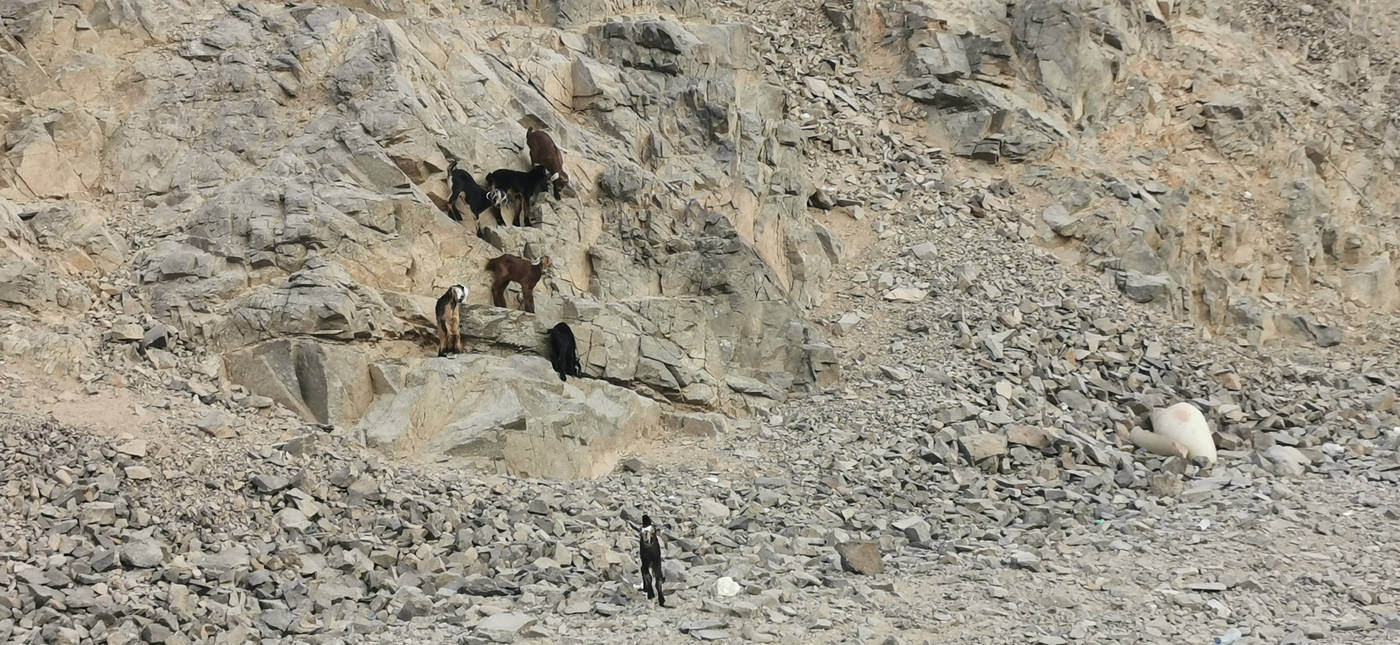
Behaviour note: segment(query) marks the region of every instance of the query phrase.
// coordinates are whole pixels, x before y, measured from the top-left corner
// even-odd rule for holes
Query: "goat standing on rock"
[[[550,136],[542,130],[537,130],[532,127],[527,130],[526,140],[530,153],[531,163],[545,168],[551,172],[549,178],[552,182],[553,194],[556,200],[560,198],[560,190],[569,184],[569,177],[563,168],[562,155]]]
[[[459,312],[460,306],[468,295],[468,288],[458,284],[450,287],[437,301],[435,307],[435,313],[439,338],[439,347],[438,356],[443,357],[450,353],[457,353],[461,351]]]
[[[496,195],[494,209],[498,222],[504,227],[505,221],[500,211],[500,205],[513,192],[521,198],[521,206],[512,218],[514,226],[528,225],[530,200],[533,196],[547,189],[550,178],[550,171],[543,166],[535,165],[528,172],[509,169],[497,169],[486,176],[487,185]]]
[[[507,307],[504,294],[509,282],[513,281],[521,285],[521,309],[534,314],[533,289],[547,270],[551,268],[551,259],[547,255],[531,262],[517,256],[507,254],[489,260],[484,268],[493,274],[493,279],[491,288],[493,305],[500,307]]]
[[[474,179],[468,171],[456,168],[458,162],[454,159],[449,166],[450,188],[450,195],[448,199],[448,214],[451,219],[459,222],[463,220],[461,213],[457,206],[457,197],[463,196],[473,215],[478,215],[492,206],[494,200],[487,190],[476,183]]]
[[[655,597],[660,607],[665,607],[665,598],[662,586],[664,579],[662,568],[662,560],[661,547],[658,532],[649,515],[644,514],[642,518],[642,526],[638,529],[639,541],[639,553],[642,570],[643,587],[648,599]]]
[[[572,330],[567,323],[560,322],[548,331],[551,353],[551,363],[562,381],[566,381],[568,376],[578,377],[582,376],[577,354],[576,342]]]

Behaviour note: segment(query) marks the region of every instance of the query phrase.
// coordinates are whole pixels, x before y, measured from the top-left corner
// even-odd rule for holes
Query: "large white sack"
[[[1179,443],[1187,449],[1190,458],[1205,457],[1209,463],[1213,463],[1218,459],[1208,423],[1202,413],[1190,402],[1181,402],[1166,408],[1154,409],[1150,414],[1154,431]]]

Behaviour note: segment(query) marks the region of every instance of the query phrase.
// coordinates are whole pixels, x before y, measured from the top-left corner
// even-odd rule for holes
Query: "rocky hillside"
[[[178,373],[203,397],[270,399],[312,421],[365,432],[367,413],[400,429],[373,439],[406,456],[433,445],[473,458],[502,451],[501,421],[538,416],[509,401],[463,428],[394,415],[414,407],[399,391],[426,378],[480,394],[489,359],[463,371],[419,360],[431,338],[431,301],[452,282],[474,287],[466,330],[478,352],[542,352],[540,332],[561,319],[579,328],[585,373],[667,404],[723,410],[831,386],[840,376],[824,329],[809,322],[834,267],[876,236],[903,236],[901,217],[956,226],[966,214],[998,221],[1010,243],[1037,243],[1167,314],[1257,344],[1276,339],[1376,347],[1397,303],[1394,169],[1400,137],[1388,108],[1395,68],[1359,45],[1316,56],[1242,27],[1269,11],[1143,0],[1139,2],[831,3],[791,16],[677,4],[564,3],[542,7],[401,4],[337,5],[21,3],[7,13],[5,148],[0,191],[7,254],[0,293],[10,306],[2,343],[49,373],[91,379],[98,356],[160,380]],[[554,133],[575,179],[571,194],[541,203],[528,227],[445,218],[445,170],[454,158],[479,177],[496,167],[524,167],[523,130],[529,124]],[[557,268],[535,316],[509,317],[489,306],[484,261],[501,253],[552,257]],[[606,414],[569,391],[541,403],[586,407],[585,435],[613,444],[680,421],[655,422],[642,400],[603,387],[598,395],[649,420],[616,437]],[[1323,8],[1321,42],[1336,41],[1341,8]],[[507,460],[496,467],[520,474],[571,474]],[[476,396],[416,404],[481,409]],[[151,339],[173,337],[174,351],[143,351]],[[588,471],[607,470],[617,456],[600,453]],[[1315,72],[1306,63],[1334,58],[1335,65]]]
[[[465,330],[479,352],[535,352],[543,329],[567,319],[581,339],[584,374],[638,390],[652,399],[715,409],[739,393],[773,398],[835,382],[834,356],[802,312],[822,299],[822,282],[841,255],[841,242],[809,214],[804,131],[788,115],[786,92],[758,64],[748,25],[719,22],[682,25],[697,9],[666,19],[624,16],[600,23],[605,7],[543,16],[507,8],[390,3],[385,6],[130,3],[78,5],[40,2],[10,6],[5,119],[7,157],[0,181],[6,235],[3,299],[13,307],[3,343],[53,373],[83,376],[97,355],[155,376],[180,374],[206,397],[259,397],[296,411],[308,421],[353,428],[374,409],[373,426],[414,405],[399,394],[412,381],[445,379],[451,390],[482,391],[489,376],[511,391],[471,429],[399,416],[399,435],[375,426],[376,438],[404,454],[441,446],[473,457],[503,449],[494,432],[510,416],[554,432],[513,394],[539,388],[482,358],[461,369],[419,360],[432,340],[432,301],[453,282],[473,288]],[[444,215],[446,169],[455,158],[481,181],[492,168],[526,168],[525,125],[544,126],[563,149],[575,189],[558,201],[541,200],[528,227],[453,222]],[[534,315],[505,320],[490,306],[484,262],[500,253],[551,257],[556,269]],[[600,443],[629,442],[638,427],[616,437],[610,405],[647,417],[645,400],[600,385],[594,394],[558,393],[539,404],[585,408],[575,430]],[[144,352],[146,334],[174,336],[176,350]],[[519,474],[574,474],[509,460],[501,466]]]
[[[1400,130],[1394,117],[1397,75],[1392,46],[1398,10],[1384,3],[1244,3],[1055,0],[1000,3],[857,2],[851,16],[838,18],[860,72],[885,66],[900,115],[920,125],[925,139],[974,162],[965,170],[996,181],[966,206],[1004,219],[1013,239],[1045,244],[1064,260],[1100,274],[1134,300],[1155,304],[1212,332],[1226,332],[1258,343],[1282,336],[1329,346],[1344,340],[1376,342],[1363,329],[1377,321],[1388,321],[1400,301],[1393,262],[1400,198],[1391,180],[1400,150]],[[906,187],[891,182],[889,195],[897,201]],[[1374,20],[1376,38],[1363,23]]]
[[[1398,9],[1381,0],[1004,0],[703,3],[686,0],[264,3],[32,0],[1,5],[0,387],[14,411],[0,417],[0,640],[27,642],[310,642],[715,641],[1063,643],[1202,643],[1237,628],[1246,642],[1387,642],[1400,630],[1395,531],[1400,443],[1396,252],[1400,194],[1391,180],[1400,151]],[[473,174],[526,166],[525,127],[544,127],[563,150],[572,189],[540,200],[524,228],[446,217],[446,171],[453,160]],[[1153,455],[1133,445],[1152,410],[1182,400],[1204,412],[1220,457],[1216,463]],[[484,261],[502,253],[554,259],[535,314],[490,306]],[[646,511],[664,523],[669,611],[644,602],[628,525]],[[468,353],[435,359],[432,301],[453,282],[472,287],[461,321]],[[543,331],[562,319],[576,329],[585,378],[560,383],[546,362]]]

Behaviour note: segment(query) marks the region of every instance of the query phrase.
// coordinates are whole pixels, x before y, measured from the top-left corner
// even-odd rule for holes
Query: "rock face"
[[[805,324],[773,326],[774,322],[786,319],[780,310],[791,306],[780,302],[764,304],[731,302],[736,308],[728,311],[713,297],[694,296],[670,298],[650,297],[605,304],[586,297],[562,297],[557,308],[534,315],[521,311],[474,306],[462,314],[462,332],[467,339],[547,356],[545,317],[558,310],[557,319],[568,320],[576,338],[582,373],[617,383],[642,386],[667,398],[694,404],[713,405],[728,391],[751,393],[752,388],[740,388],[727,384],[734,379],[760,383],[762,392],[777,399],[794,386],[831,387],[839,376],[833,349],[811,337]]]
[[[1400,195],[1383,187],[1400,157],[1400,132],[1393,113],[1341,86],[1357,79],[1350,64],[1325,61],[1278,84],[1280,62],[1244,46],[1227,45],[1198,33],[1195,16],[1163,1],[1025,0],[1011,4],[876,2],[837,21],[857,36],[848,48],[901,57],[905,66],[893,89],[923,107],[928,137],[939,146],[976,163],[1007,164],[1008,180],[1044,214],[1040,222],[1008,212],[1018,238],[1033,238],[1056,249],[1063,259],[1106,273],[1127,296],[1218,331],[1236,325],[1247,328],[1254,343],[1284,338],[1330,347],[1344,341],[1340,333],[1314,331],[1333,328],[1342,302],[1383,317],[1400,305],[1400,285],[1395,274],[1396,229],[1376,216],[1396,209]],[[1237,8],[1206,2],[1238,20],[1227,30],[1274,22],[1277,11],[1252,4]],[[1326,36],[1309,30],[1295,42],[1364,44],[1368,37],[1334,25]],[[1323,121],[1301,118],[1292,105],[1299,94],[1316,96],[1313,105],[1330,116]],[[1355,147],[1334,145],[1326,123],[1339,125],[1365,144]],[[1122,152],[1124,140],[1151,141],[1152,159]],[[1338,56],[1388,61],[1388,52],[1363,50]],[[1157,70],[1194,69],[1189,83]],[[1379,78],[1394,78],[1395,66],[1387,63]],[[1314,88],[1334,88],[1326,98]],[[1283,221],[1283,230],[1264,222]]]
[[[1013,31],[988,32],[954,28],[937,9],[924,3],[906,2],[881,5],[884,19],[905,42],[909,78],[898,90],[926,107],[930,134],[948,145],[959,156],[993,162],[1001,160],[1024,161],[1040,159],[1054,150],[1069,134],[1068,124],[1059,116],[1007,87],[1016,77],[1018,59],[1025,57],[1042,78],[1040,85],[1053,94],[1060,93],[1069,98],[1081,87],[1073,69],[1063,69],[1061,65],[1079,60],[1077,54],[1094,49],[1076,30],[1079,19],[1055,1],[1017,4]],[[1085,108],[1077,95],[1071,107],[1082,113]],[[1110,89],[1102,78],[1098,95]]]
[[[1101,2],[1097,0],[1031,0],[1017,4],[1011,16],[1012,41],[1014,48],[1027,64],[1030,77],[1067,112],[1071,122],[1080,123],[1098,120],[1108,109],[1117,84],[1123,80],[1123,64],[1142,49],[1138,38],[1144,27],[1144,13],[1131,4]]]
[[[1196,17],[1156,1],[1036,0],[1014,3],[828,3],[798,12],[838,31],[844,53],[812,58],[719,8],[691,2],[565,2],[461,8],[413,4],[171,8],[138,0],[127,10],[37,1],[17,5],[4,19],[24,36],[24,53],[5,66],[6,159],[0,166],[0,349],[34,358],[44,371],[80,375],[94,350],[172,378],[203,401],[250,392],[320,423],[351,428],[382,392],[372,387],[382,361],[413,369],[411,347],[431,355],[432,301],[450,283],[473,285],[471,305],[486,308],[484,261],[501,253],[551,255],[557,268],[537,297],[539,321],[575,321],[589,335],[585,371],[655,399],[713,409],[736,409],[835,386],[840,375],[834,351],[808,313],[825,302],[832,270],[869,234],[901,236],[899,216],[950,224],[965,214],[997,221],[1010,241],[1037,241],[1112,281],[1127,297],[1210,326],[1244,326],[1252,343],[1286,337],[1330,348],[1366,335],[1351,325],[1399,307],[1393,225],[1383,215],[1399,200],[1388,187],[1400,136],[1368,109],[1352,110],[1290,75],[1277,85],[1266,60],[1241,63],[1243,83],[1216,72],[1242,53],[1181,24]],[[521,227],[445,218],[447,168],[453,160],[480,179],[492,168],[525,166],[519,144],[529,126],[544,127],[560,146],[573,182],[562,198],[542,197]],[[892,301],[913,304],[944,296],[942,284],[881,284]],[[488,329],[474,336],[473,351],[542,350],[534,340],[515,345]],[[963,182],[962,169],[1007,162],[1004,182]],[[171,347],[110,349],[160,326]],[[1283,108],[1306,95],[1324,117],[1306,120]],[[913,256],[936,270],[947,248],[927,245]],[[1330,141],[1330,121],[1358,146]],[[1349,59],[1334,72],[1360,86]],[[1164,75],[1163,69],[1192,69],[1190,80]],[[901,64],[865,66],[870,55]],[[892,106],[913,100],[916,114]],[[1155,149],[1139,159],[1124,150]]]
[[[264,396],[310,420],[335,425],[349,425],[357,422],[371,401],[374,393],[369,366],[363,353],[352,346],[331,344],[302,339],[279,339],[265,342],[225,354],[225,363],[230,381],[245,384],[252,393]]]
[[[645,436],[654,435],[661,427],[660,405],[625,389],[592,379],[575,379],[561,383],[548,362],[540,357],[470,355],[426,361],[406,373],[391,395],[380,397],[356,428],[368,445],[413,460],[449,459],[488,471],[517,476],[567,479],[593,477],[611,470],[619,457]]]
[[[13,68],[17,78],[56,69],[52,89],[67,98],[23,105],[11,120],[11,160],[0,172],[0,221],[8,254],[0,268],[0,299],[37,313],[53,306],[84,308],[92,297],[70,277],[94,270],[132,294],[133,305],[225,359],[221,389],[240,385],[323,424],[352,425],[368,405],[368,368],[396,341],[423,342],[431,333],[431,300],[452,282],[472,285],[473,304],[488,302],[483,262],[500,253],[551,254],[557,271],[539,297],[541,314],[554,321],[580,312],[603,311],[590,359],[616,383],[637,385],[677,401],[715,406],[736,395],[723,384],[728,375],[761,381],[771,395],[830,386],[836,363],[804,311],[824,298],[823,283],[841,254],[841,242],[808,214],[803,139],[787,113],[783,90],[758,69],[750,27],[739,24],[685,24],[667,19],[610,19],[603,3],[582,2],[543,11],[551,27],[513,27],[489,37],[512,51],[509,63],[482,48],[486,31],[449,35],[418,19],[428,8],[404,5],[402,14],[338,7],[253,7],[229,14],[211,7],[177,11],[153,5],[126,13],[77,8],[55,23],[46,4],[17,8],[33,58]],[[480,181],[492,168],[525,166],[526,159],[496,143],[523,140],[526,122],[551,131],[573,178],[571,195],[537,200],[528,227],[499,227],[488,221],[457,224],[444,217],[447,166],[455,158]],[[122,56],[81,58],[67,45],[79,31],[97,51],[122,50]],[[532,22],[497,9],[481,8],[490,25]],[[13,204],[62,197],[66,202],[24,214]],[[130,205],[101,216],[104,194],[131,198]],[[19,82],[17,99],[33,100],[42,88]],[[130,83],[140,89],[119,97],[112,83]],[[132,28],[150,37],[130,40]]]

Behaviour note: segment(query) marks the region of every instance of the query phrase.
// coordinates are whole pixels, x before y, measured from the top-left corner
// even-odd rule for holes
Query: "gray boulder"
[[[123,565],[136,568],[152,568],[157,566],[165,559],[160,544],[148,538],[141,538],[127,542],[120,547],[120,560]]]

